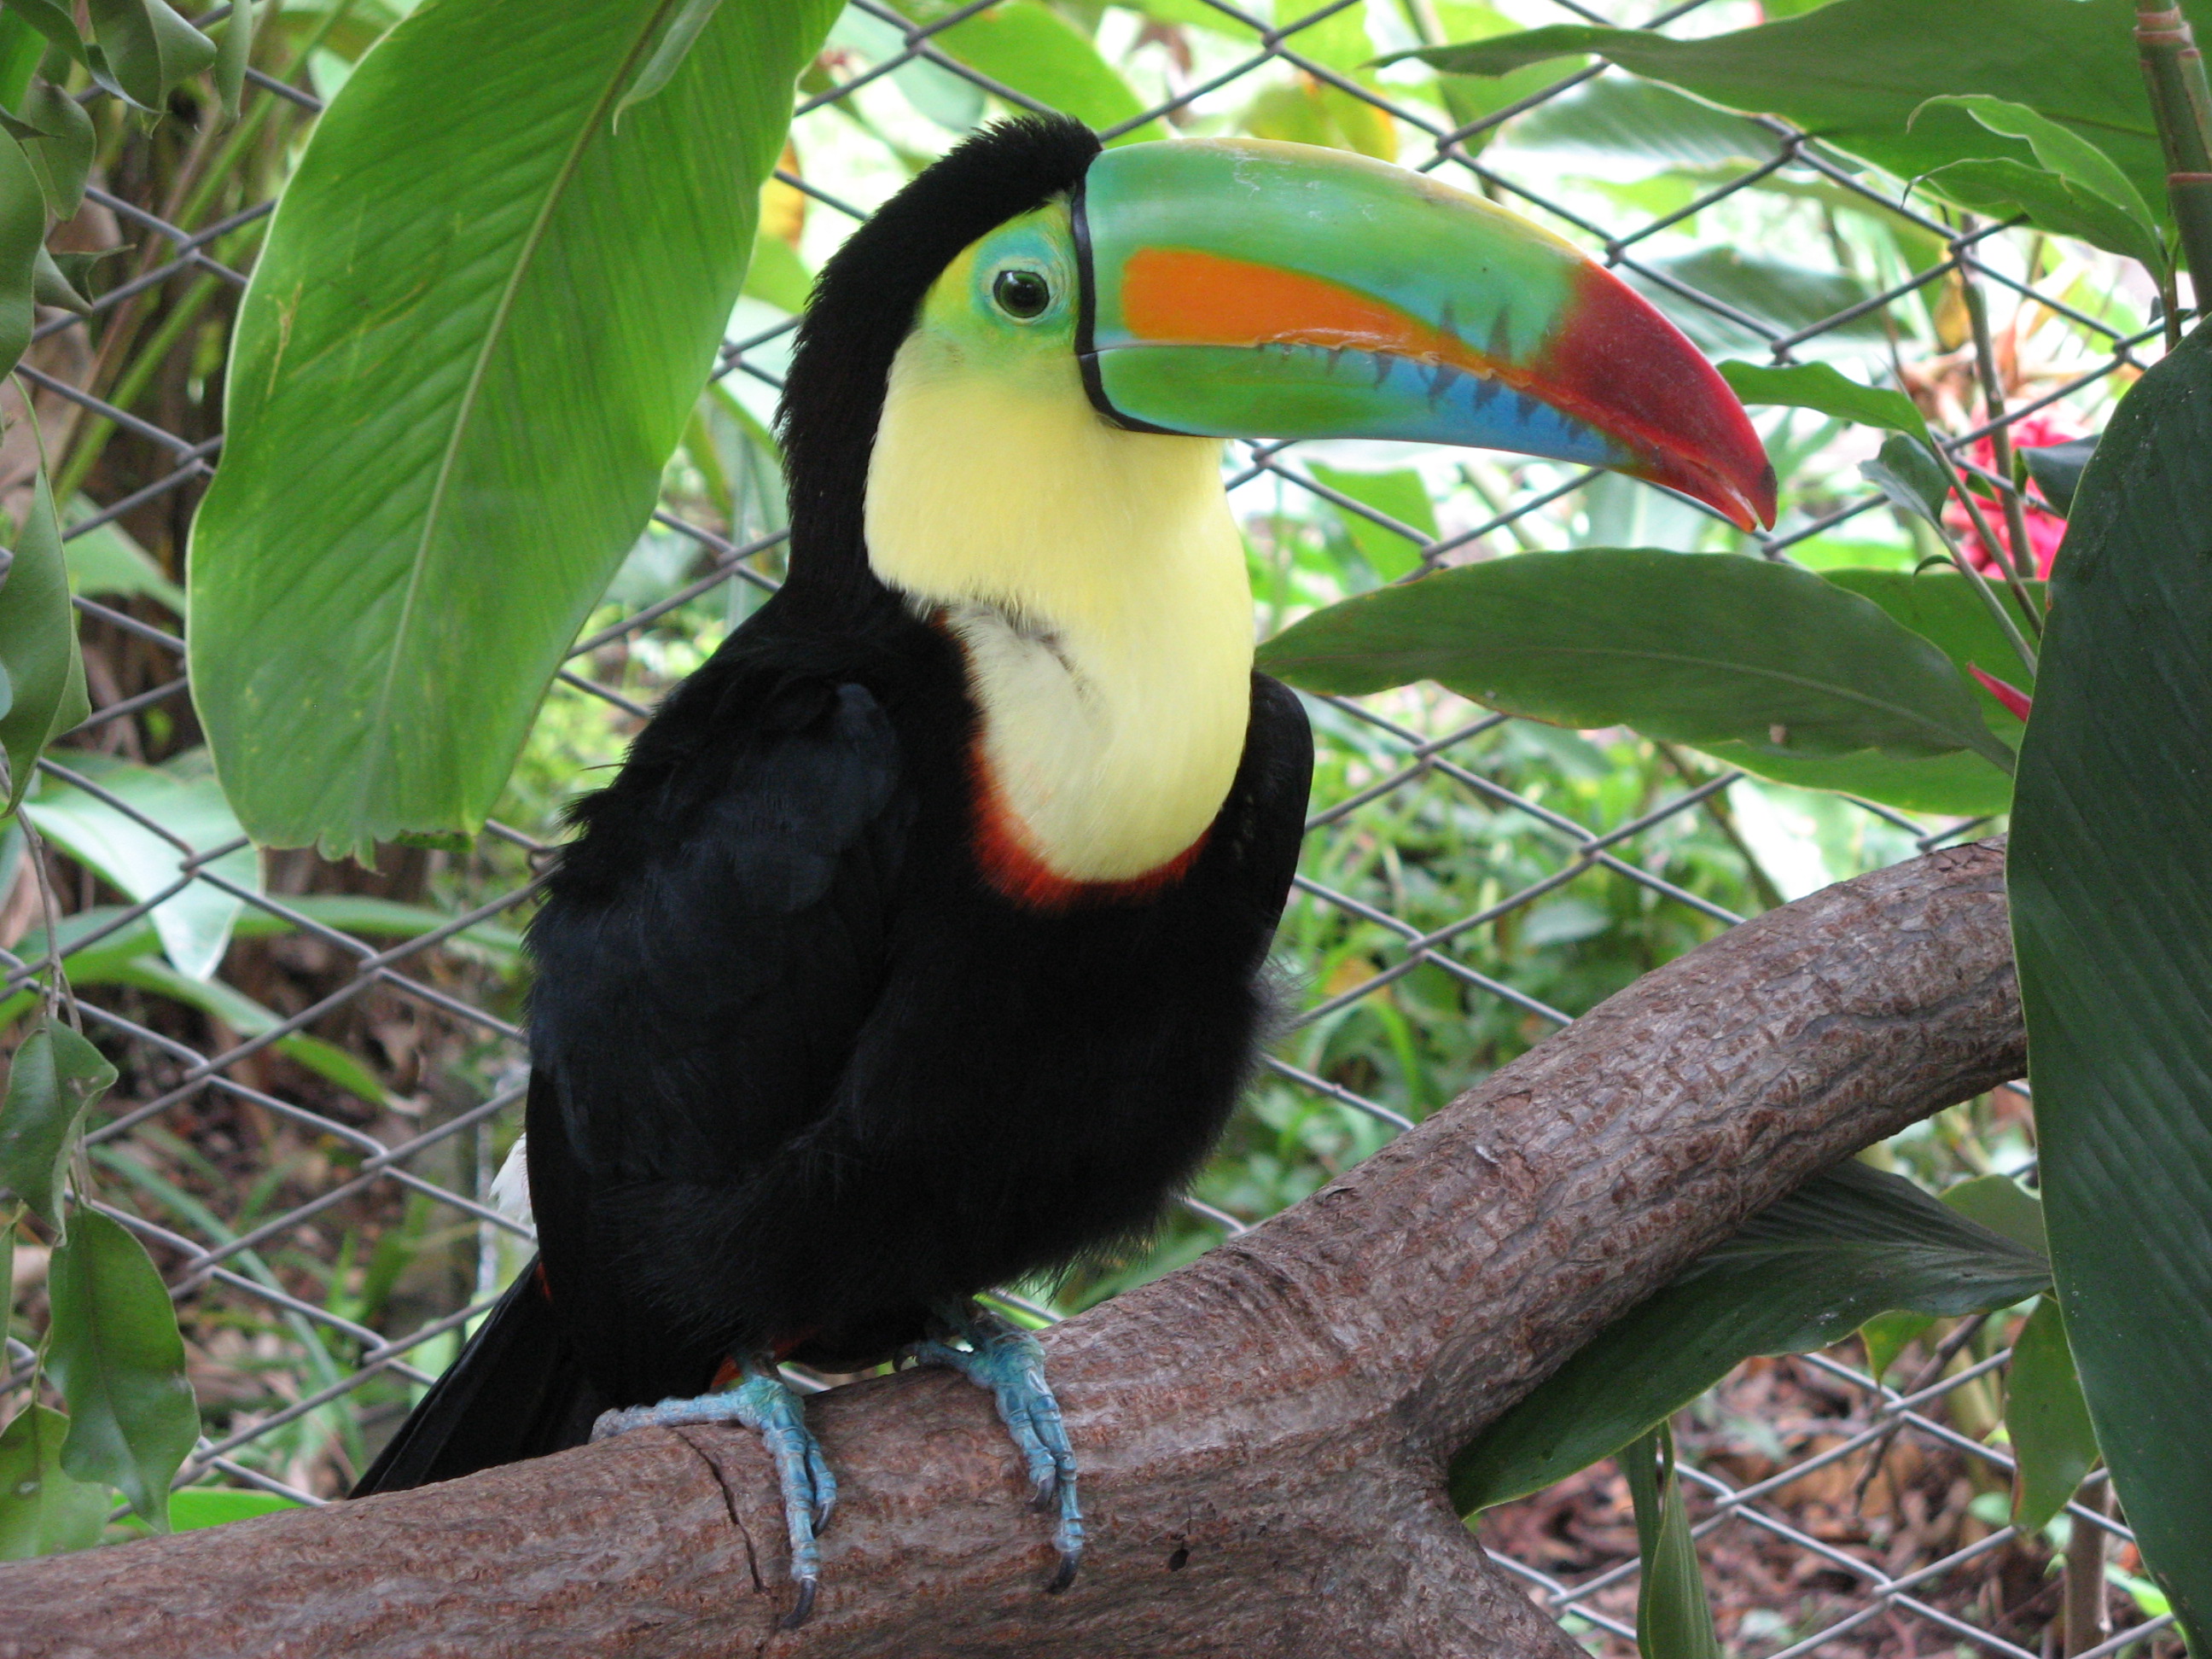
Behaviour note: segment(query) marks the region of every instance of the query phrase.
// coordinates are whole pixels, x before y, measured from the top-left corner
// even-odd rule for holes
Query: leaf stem
[[[1983,574],[1965,555],[1958,542],[1941,523],[1931,520],[1936,533],[1944,544],[1954,566],[1966,577],[2032,676],[2039,672],[2039,656]],[[1965,506],[1985,545],[1995,547],[1990,528],[1969,493],[1960,472],[1940,441],[1929,446],[1948,477],[1952,489]],[[2018,578],[2000,562],[2009,585],[2018,585]],[[2024,606],[2027,602],[2024,592],[2020,597]]]
[[[2167,189],[2200,318],[2205,311],[2205,290],[2212,285],[2212,92],[2190,25],[2179,6],[2160,8],[2154,0],[2137,0],[2136,38],[2167,167]]]
[[[2005,392],[1996,368],[1985,295],[1970,273],[1979,268],[1962,249],[1960,271],[1963,300],[1968,312],[1994,464],[1991,470],[2003,483],[1997,492],[2006,517],[2007,542],[1998,552],[2000,568],[2007,572],[2008,583],[2032,629],[2039,637],[2041,624],[2023,582],[2033,574],[2033,554],[2020,488],[2015,481],[2014,453],[2009,428]]]

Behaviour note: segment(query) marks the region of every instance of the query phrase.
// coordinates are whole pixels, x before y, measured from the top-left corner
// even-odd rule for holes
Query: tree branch
[[[845,1496],[828,1535],[821,1608],[800,1632],[774,1630],[790,1598],[774,1480],[751,1436],[716,1427],[652,1431],[428,1489],[0,1569],[0,1656],[585,1655],[1270,1655],[1575,1656],[1579,1653],[1488,1563],[1443,1499],[1443,1462],[1609,1319],[1807,1176],[1920,1117],[2021,1073],[2025,1060],[1997,845],[1945,850],[1773,910],[1642,979],[1287,1213],[1050,1334],[1049,1362],[1081,1462],[1094,1540],[1075,1588],[1049,1597],[1047,1526],[1021,1505],[1021,1473],[983,1395],[941,1371],[865,1382],[809,1403]]]

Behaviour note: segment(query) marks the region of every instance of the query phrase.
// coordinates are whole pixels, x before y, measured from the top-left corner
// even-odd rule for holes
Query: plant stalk
[[[1993,471],[2005,482],[1997,492],[2006,519],[2007,544],[1997,551],[2001,566],[2008,569],[2014,595],[2039,634],[2041,621],[2029,605],[2023,581],[2036,575],[2021,489],[2015,481],[2014,451],[2007,419],[2007,400],[1996,362],[1985,295],[1970,273],[1973,267],[1970,258],[1962,258],[1960,274],[1963,297],[1970,319],[1978,373],[1992,449]]]
[[[2077,1515],[2070,1516],[2070,1535],[2063,1555],[2063,1654],[2069,1659],[2100,1645],[2112,1633],[2104,1576],[2107,1539],[2106,1530]],[[2095,1490],[2077,1497],[2077,1506],[2109,1514],[2111,1490],[2108,1480]]]
[[[2179,7],[2160,7],[2154,0],[2137,0],[2136,41],[2168,171],[2167,189],[2199,316],[2205,311],[2205,290],[2212,285],[2212,90],[2189,23]]]

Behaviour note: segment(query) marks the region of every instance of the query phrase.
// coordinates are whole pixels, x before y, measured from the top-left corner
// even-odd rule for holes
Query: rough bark
[[[843,1485],[817,1613],[800,1632],[774,1628],[790,1600],[775,1490],[763,1455],[743,1431],[656,1431],[422,1491],[0,1569],[0,1656],[884,1655],[1561,1656],[1578,1653],[1483,1557],[1442,1497],[1443,1461],[1601,1325],[1808,1175],[1921,1116],[2020,1073],[2025,1062],[1997,848],[1953,849],[1835,887],[1759,918],[1638,981],[1291,1212],[1050,1334],[1048,1353],[1082,1464],[1093,1543],[1074,1589],[1045,1595],[1050,1550],[985,1396],[945,1372],[909,1373],[841,1389],[809,1407]]]

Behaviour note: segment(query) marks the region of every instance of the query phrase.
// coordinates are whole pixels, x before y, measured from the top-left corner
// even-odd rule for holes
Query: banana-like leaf
[[[69,1407],[69,1434],[61,1453],[62,1468],[79,1480],[104,1482],[118,1488],[134,1510],[158,1531],[168,1530],[168,1483],[196,1442],[199,1425],[173,1306],[157,1270],[135,1235],[100,1212],[81,1207],[74,1216],[68,1240],[54,1249],[48,1272],[52,1314],[47,1364]]]
[[[1847,793],[1917,811],[1980,817],[2003,813],[2011,803],[2011,780],[1971,754],[1917,757],[1869,751],[1844,756],[1774,757],[1739,743],[1701,745],[1713,757],[1779,782]],[[1979,598],[1954,569],[1932,569],[1917,573],[1848,568],[1824,572],[1826,580],[1877,605],[1896,622],[1942,649],[1962,674],[1978,665],[2032,692],[2033,682]],[[2021,723],[1986,689],[1977,685],[1972,695],[1993,739],[2012,748],[2021,741]],[[2043,584],[2030,581],[2025,585],[2040,611]]]
[[[2018,102],[2094,140],[2160,214],[2165,213],[2164,164],[2132,39],[2132,0],[1975,0],[1974,4],[1929,4],[1927,0],[1836,0],[1808,15],[1698,40],[1676,40],[1644,30],[1565,25],[1409,53],[1450,72],[1496,75],[1569,55],[1594,52],[1632,72],[1673,85],[1730,110],[1782,116],[1833,146],[1908,179],[1966,158],[2033,159],[2027,143],[1990,131],[1962,110],[1940,106],[1912,118],[1929,98],[1969,92]],[[2212,9],[2193,0],[2188,6],[2202,38]]]
[[[1861,306],[1873,295],[1863,283],[1847,273],[1745,252],[1730,245],[1650,259],[1650,269],[1763,324],[1766,331],[1723,315],[1677,291],[1673,286],[1630,270],[1623,274],[1709,356],[1738,356],[1765,350],[1773,336],[1809,333],[1795,349],[1802,356],[1863,356],[1886,345],[1893,332],[1879,307],[1832,324],[1827,320]]]
[[[193,693],[230,799],[257,841],[368,856],[378,841],[474,830],[495,799],[561,655],[648,518],[661,472],[696,404],[751,255],[761,183],[783,146],[793,80],[836,10],[832,0],[723,0],[656,96],[610,118],[678,9],[678,0],[575,0],[553,8],[501,0],[449,0],[416,9],[364,58],[322,118],[280,206],[242,307],[228,377],[226,452],[194,526],[190,566]]]
[[[1626,723],[1651,736],[1704,747],[1732,741],[1771,756],[1838,755],[1871,748],[1915,757],[1970,750],[2008,770],[2012,752],[1991,736],[1963,678],[1936,647],[1899,626],[1873,605],[1804,570],[1750,558],[1612,548],[1523,555],[1452,569],[1346,601],[1304,619],[1261,648],[1261,667],[1307,690],[1358,695],[1429,678],[1502,711],[1585,729]]]
[[[1752,1355],[1808,1352],[1839,1340],[1876,1312],[1899,1309],[1950,1316],[2013,1304],[2048,1286],[2049,1265],[2033,1252],[1964,1218],[1903,1179],[1851,1161],[1835,1167],[1749,1221],[1677,1279],[1604,1329],[1452,1460],[1449,1489],[1462,1515],[1542,1489],[1648,1431]]]
[[[2148,1566],[2166,1590],[2194,1650],[2212,1651],[2212,1443],[2199,1425],[2212,1389],[2212,842],[2205,832],[2204,781],[2212,769],[2212,334],[2200,326],[2122,401],[2083,476],[2056,568],[2034,707],[2021,752],[2008,864],[2013,927],[2028,1030],[2044,1204],[2067,1328],[2100,1442]]]

